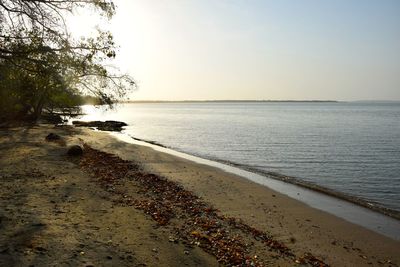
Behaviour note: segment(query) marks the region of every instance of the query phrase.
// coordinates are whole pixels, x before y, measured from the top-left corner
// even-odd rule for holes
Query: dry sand
[[[192,266],[218,266],[216,258],[197,246],[189,246],[183,242],[171,242],[171,236],[176,236],[172,225],[160,226],[149,215],[131,206],[115,204],[113,193],[105,190],[88,174],[79,167],[79,161],[66,157],[66,148],[63,144],[43,141],[50,131],[63,136],[66,145],[87,143],[94,148],[111,153],[140,165],[144,172],[157,174],[180,184],[219,210],[221,214],[243,220],[246,224],[271,234],[275,239],[285,244],[296,256],[310,253],[332,266],[397,266],[400,262],[400,242],[388,238],[301,203],[283,195],[239,177],[220,170],[156,151],[150,148],[121,142],[106,133],[92,131],[85,129],[55,128],[50,126],[0,130],[0,266]],[[258,256],[269,266],[296,266],[296,262],[291,257],[271,257],[268,251],[260,250]],[[134,184],[122,179],[118,186],[134,192]]]

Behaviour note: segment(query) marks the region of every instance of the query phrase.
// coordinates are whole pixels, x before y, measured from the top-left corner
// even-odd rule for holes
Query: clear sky
[[[133,100],[158,100],[273,99],[309,100],[313,99],[354,100],[400,100],[400,0],[291,0],[261,1],[253,0],[114,0],[118,7],[117,13],[110,26],[121,49],[118,58],[118,63],[122,69],[132,74],[140,88],[131,95]],[[76,26],[82,24],[76,20]]]

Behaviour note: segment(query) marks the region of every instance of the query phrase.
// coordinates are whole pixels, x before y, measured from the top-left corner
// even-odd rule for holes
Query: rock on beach
[[[108,120],[106,121],[73,121],[72,124],[77,127],[93,127],[99,129],[97,130],[106,131],[120,131],[123,129],[121,128],[128,125],[124,122]]]

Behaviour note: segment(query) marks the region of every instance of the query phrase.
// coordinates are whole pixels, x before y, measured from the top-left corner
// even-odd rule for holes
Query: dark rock
[[[62,138],[58,135],[53,133],[51,133],[47,135],[45,139],[48,141],[52,141],[59,140]]]
[[[72,124],[78,127],[93,127],[93,125],[97,123],[97,121],[85,122],[87,121],[72,121]]]
[[[128,125],[124,122],[116,121],[109,120],[104,122],[107,124],[110,124],[115,126],[118,127],[123,127]]]
[[[47,250],[47,249],[43,247],[37,246],[39,247],[35,247],[36,250],[42,252],[48,251]]]
[[[110,121],[88,121],[90,122],[84,121],[74,121],[71,123],[77,127],[94,127],[98,129],[98,130],[107,131],[121,131],[122,129],[122,127],[127,126],[127,124],[123,122],[118,121],[114,121],[108,120]]]
[[[74,146],[71,146],[68,150],[67,154],[71,156],[79,156],[83,154],[83,150],[81,146],[77,145],[72,145]]]

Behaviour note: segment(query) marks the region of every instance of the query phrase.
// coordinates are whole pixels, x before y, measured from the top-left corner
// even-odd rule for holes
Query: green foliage
[[[126,95],[127,91],[136,87],[132,77],[120,73],[109,65],[110,60],[114,59],[116,55],[116,47],[111,33],[106,31],[98,31],[98,36],[76,40],[69,35],[64,19],[65,13],[72,13],[76,8],[93,7],[103,16],[111,18],[115,12],[115,7],[112,1],[104,0],[85,0],[63,1],[41,0],[0,0],[0,111],[3,117],[12,118],[26,118],[37,119],[44,110],[51,112],[56,110],[72,108],[82,102],[82,95],[90,96],[102,103],[112,104],[116,100]]]
[[[41,115],[43,110],[51,113],[57,110],[65,108],[71,108],[81,104],[81,100],[79,91],[71,86],[72,84],[64,79],[58,72],[49,68],[36,73],[32,73],[21,68],[13,66],[0,65],[1,80],[0,87],[0,113],[4,119],[36,119]]]

